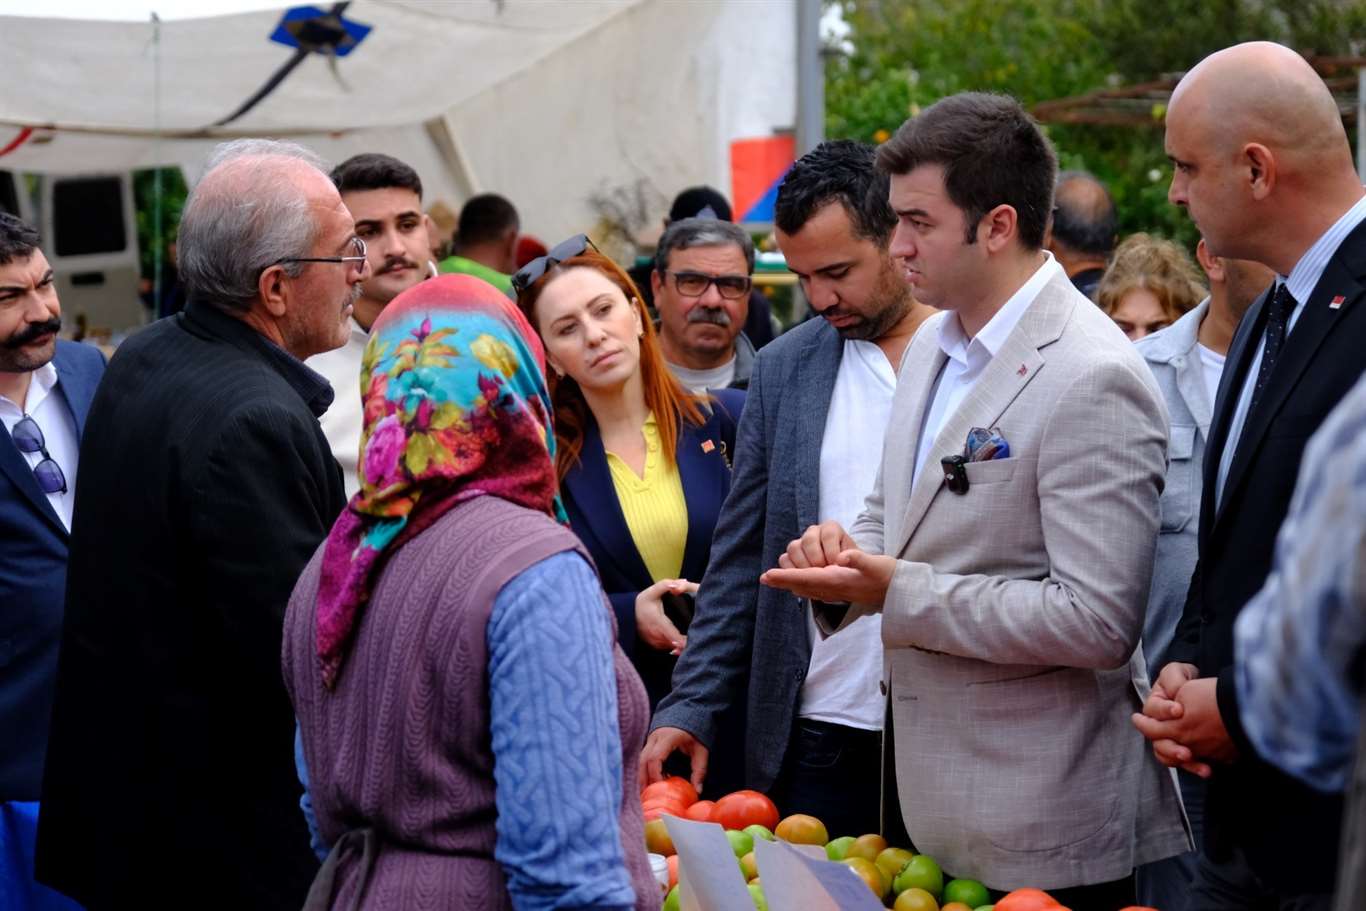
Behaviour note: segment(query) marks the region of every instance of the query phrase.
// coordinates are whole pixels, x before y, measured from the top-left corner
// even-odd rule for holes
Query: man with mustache
[[[0,731],[6,731],[6,745],[0,749],[0,843],[18,849],[0,851],[0,884],[21,909],[69,907],[60,897],[33,882],[31,858],[52,700],[55,685],[80,437],[91,399],[104,369],[104,359],[96,348],[56,339],[62,320],[52,269],[40,248],[38,232],[14,216],[0,212],[0,425],[0,606]]]
[[[652,293],[659,316],[660,341],[669,368],[684,386],[698,393],[721,388],[747,389],[756,349],[741,331],[746,322],[755,254],[752,240],[741,227],[714,217],[694,217],[671,222],[658,243],[651,279]]]
[[[353,156],[334,168],[330,176],[355,221],[357,234],[367,245],[369,277],[360,284],[360,294],[351,317],[347,341],[342,347],[311,357],[306,364],[329,380],[334,392],[333,404],[319,421],[342,471],[348,499],[359,491],[358,461],[363,420],[360,387],[361,362],[372,324],[386,305],[400,293],[436,273],[429,256],[429,220],[422,210],[422,185],[418,174],[406,163],[385,154],[367,153]]]
[[[303,359],[342,345],[369,265],[353,219],[314,154],[292,143],[241,139],[218,148],[184,206],[178,237],[179,267],[189,295],[185,311],[142,330],[122,343],[94,397],[82,441],[78,499],[71,541],[63,632],[36,850],[36,877],[91,909],[191,907],[298,910],[318,869],[298,803],[301,793],[292,758],[294,716],[279,670],[284,613],[294,582],[345,504],[341,474],[316,419],[332,403],[333,390]]]
[[[736,439],[732,487],[716,526],[708,570],[701,581],[687,643],[673,674],[674,690],[659,704],[642,758],[642,777],[654,781],[674,750],[689,755],[694,782],[700,785],[724,727],[720,722],[737,704],[747,712],[744,749],[747,786],[772,793],[784,813],[808,813],[824,820],[831,836],[879,831],[884,695],[879,691],[882,657],[879,617],[866,617],[844,639],[818,636],[810,608],[786,591],[759,585],[760,573],[776,565],[787,541],[816,520],[856,518],[874,481],[902,355],[931,309],[914,299],[888,246],[897,220],[887,200],[888,178],[875,172],[873,148],[851,141],[825,142],[796,162],[779,188],[774,214],[778,243],[818,318],[809,319],[763,348],[757,357]]]

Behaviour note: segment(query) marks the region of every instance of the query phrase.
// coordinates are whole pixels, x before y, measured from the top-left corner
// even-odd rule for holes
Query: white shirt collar
[[[1050,252],[1044,250],[1045,260],[1026,282],[1016,291],[973,338],[969,339],[964,332],[956,311],[941,322],[938,332],[938,343],[946,356],[966,366],[970,360],[988,360],[995,356],[1043,287],[1054,278],[1065,274]]]
[[[1299,305],[1305,304],[1319,282],[1327,265],[1343,241],[1366,217],[1366,196],[1363,196],[1309,248],[1293,268],[1288,277],[1280,277]]]
[[[0,401],[8,404],[21,415],[30,414],[37,408],[59,381],[55,366],[51,361],[33,371],[25,401],[21,407],[18,402],[13,402],[7,397],[0,395]]]

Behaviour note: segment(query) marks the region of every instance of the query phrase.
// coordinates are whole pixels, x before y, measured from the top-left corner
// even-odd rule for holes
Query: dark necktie
[[[1274,369],[1287,334],[1289,318],[1296,305],[1296,301],[1285,283],[1281,282],[1270,304],[1263,353],[1259,371],[1252,395],[1248,411],[1249,415],[1253,414]]]

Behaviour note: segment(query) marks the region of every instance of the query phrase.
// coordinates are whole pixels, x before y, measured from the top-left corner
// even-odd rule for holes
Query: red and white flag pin
[[[1341,309],[1345,302],[1345,296],[1341,295],[1336,295],[1331,300],[1329,304],[1329,309],[1334,310]]]
[[[703,441],[701,444],[701,448],[704,453],[710,453],[715,449],[715,445],[712,440],[708,439]]]

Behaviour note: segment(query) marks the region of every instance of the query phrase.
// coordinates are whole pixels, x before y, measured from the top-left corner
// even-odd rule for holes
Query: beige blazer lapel
[[[939,460],[962,452],[969,430],[975,427],[992,428],[1045,362],[1039,349],[1058,339],[1075,303],[1057,284],[1062,280],[1068,290],[1072,287],[1065,278],[1049,282],[1038,294],[956,411],[948,417],[933,444],[924,466],[912,489],[898,534],[885,553],[900,555],[945,483]],[[928,388],[919,412],[922,416],[928,407]],[[1002,435],[1010,441],[1010,427],[1001,427]],[[919,449],[918,444],[908,456],[914,460]],[[934,382],[931,375],[926,386]]]

